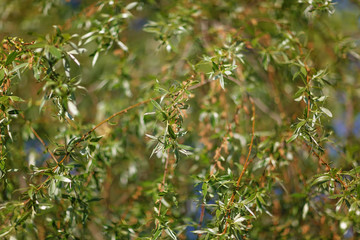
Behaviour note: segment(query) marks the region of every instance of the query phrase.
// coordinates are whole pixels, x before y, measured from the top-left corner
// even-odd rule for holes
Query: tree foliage
[[[108,0],[92,1],[13,1],[1,1],[0,26],[2,42],[0,47],[1,121],[0,198],[0,237],[7,239],[173,239],[357,239],[360,233],[360,185],[359,148],[360,130],[359,87],[360,57],[359,46],[359,2],[321,0],[211,1],[175,0],[163,1],[145,0],[136,2]]]

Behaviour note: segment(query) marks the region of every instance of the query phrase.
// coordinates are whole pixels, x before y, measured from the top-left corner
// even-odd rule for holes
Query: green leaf
[[[55,179],[63,182],[70,183],[71,181],[72,180],[64,176],[59,175],[55,175],[54,177]]]
[[[128,47],[122,42],[118,40],[119,41],[116,41],[120,48],[122,48],[126,53],[128,51]]]
[[[161,235],[162,233],[162,228],[158,228],[154,234],[153,239],[154,240],[158,239]]]
[[[204,234],[208,232],[204,230],[195,230],[190,232],[193,232],[191,233],[198,234]]]
[[[326,182],[331,180],[331,177],[327,175],[322,175],[324,176],[321,176],[315,179],[311,184],[311,186],[322,183]]]
[[[16,57],[18,54],[18,52],[14,52],[16,51],[13,52],[10,54],[8,56],[5,63],[5,66],[8,65],[13,62]]]
[[[174,153],[176,161],[177,164],[180,159],[180,153],[178,148],[175,148]]]
[[[301,72],[300,71],[296,72],[293,76],[293,80],[294,80],[298,77]]]
[[[14,228],[13,226],[6,226],[8,227],[3,227],[0,231],[0,237],[2,238],[9,234]]]
[[[68,51],[68,55],[79,67],[80,65],[80,63],[74,55],[69,52]]]
[[[270,62],[270,58],[269,54],[265,54],[262,60],[262,62],[263,66],[266,71],[268,70],[268,66]]]
[[[144,134],[151,139],[156,140],[158,140],[158,138],[154,136],[149,134]]]
[[[0,171],[3,173],[5,173],[5,159],[7,158],[0,158]]]
[[[181,149],[190,150],[194,150],[194,148],[193,147],[181,144],[178,144],[178,145]]]
[[[0,84],[3,79],[4,79],[5,75],[5,70],[4,69],[0,69]]]
[[[212,61],[212,70],[215,72],[219,70],[218,64],[216,64],[216,63]]]
[[[70,140],[67,145],[68,146],[67,150],[70,151],[72,147],[76,145],[81,139],[81,137],[74,137],[71,139]]]
[[[96,52],[93,58],[92,65],[93,67],[95,65],[99,56],[99,52]]]
[[[21,98],[17,96],[9,96],[9,98],[13,101],[19,102],[23,102],[26,101]]]
[[[309,210],[309,204],[307,203],[306,202],[303,208],[302,217],[304,219],[305,219],[307,214]]]
[[[90,139],[90,142],[99,142],[103,137],[104,136],[100,136],[98,137],[94,137]]]
[[[24,100],[19,97],[15,96],[4,96],[0,97],[0,103],[3,104],[7,103],[8,99],[9,100],[16,102],[24,102]]]
[[[7,101],[9,98],[9,96],[4,96],[0,97],[0,104],[4,104],[8,102]]]
[[[32,211],[30,211],[26,212],[22,217],[21,215],[21,218],[16,221],[16,225],[20,225],[22,223],[30,216],[31,212]]]
[[[97,202],[102,200],[104,198],[95,197],[93,198],[92,198],[86,201],[89,202]]]
[[[172,128],[169,124],[168,127],[168,131],[171,138],[175,140],[177,137]]]
[[[295,93],[294,98],[298,98],[299,97],[306,91],[306,87],[302,87]]]
[[[297,124],[296,128],[299,129],[304,125],[305,125],[306,121],[307,120],[303,120]]]
[[[306,78],[307,74],[307,71],[305,67],[301,67],[301,69],[300,70],[304,77],[305,76]]]
[[[51,180],[49,184],[48,191],[50,197],[54,197],[57,192],[56,184],[55,180]]]
[[[202,189],[203,197],[204,201],[205,201],[207,194],[208,187],[208,183],[206,182],[205,181],[202,185]]]
[[[303,198],[307,197],[307,194],[303,193],[295,193],[291,194],[291,197],[296,198]]]
[[[322,111],[323,112],[328,116],[332,118],[333,116],[330,110],[324,107],[320,107],[320,108]]]
[[[25,63],[19,64],[14,66],[13,70],[12,68],[9,74],[16,72],[17,72],[18,75],[20,75],[20,72],[18,72],[21,68],[25,68],[30,64],[27,62]]]
[[[126,10],[130,10],[137,6],[138,4],[138,2],[132,2],[128,4],[125,8]]]
[[[50,46],[49,49],[49,51],[55,58],[60,59],[62,54],[61,55],[61,50],[57,48],[54,46]]]
[[[220,80],[220,84],[222,89],[225,89],[225,86],[223,74],[220,74],[219,78]]]
[[[293,135],[285,142],[289,143],[295,140],[298,136],[299,135],[295,134]]]
[[[173,240],[177,240],[176,234],[169,228],[168,227],[165,231],[169,237],[170,236]]]
[[[155,100],[151,99],[151,103],[155,106],[155,108],[159,110],[159,111],[163,111],[162,108]]]

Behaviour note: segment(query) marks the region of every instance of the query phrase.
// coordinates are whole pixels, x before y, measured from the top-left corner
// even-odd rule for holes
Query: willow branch
[[[166,176],[167,176],[169,160],[170,154],[169,150],[168,150],[166,159],[165,164],[163,178],[161,185],[160,192],[161,194],[164,190],[164,188],[166,181]],[[159,200],[158,216],[160,216],[161,212],[161,207],[162,195]]]
[[[135,108],[150,102],[152,100],[156,100],[160,98],[162,96],[159,96],[155,98],[151,98],[128,107],[120,111],[115,113],[109,117],[99,123],[90,130],[84,134],[82,136],[79,141],[78,141],[72,146],[70,150],[68,150],[63,158],[59,161],[57,161],[57,165],[53,168],[52,172],[55,172],[58,167],[69,157],[71,152],[82,142],[84,141],[87,136],[88,136],[98,128],[105,123],[109,122],[109,121],[118,116],[122,115]],[[49,175],[40,185],[36,190],[37,191],[38,191],[45,186],[43,185],[50,179]],[[30,201],[30,198],[23,203],[25,204]]]
[[[139,102],[124,109],[120,111],[115,113],[109,117],[105,119],[99,123],[87,132],[81,136],[81,138],[68,150],[63,158],[59,161],[57,161],[57,165],[53,168],[52,172],[55,172],[58,167],[69,157],[71,152],[81,143],[85,140],[87,136],[88,136],[92,133],[98,128],[104,124],[108,122],[114,118],[122,115],[135,108],[148,103],[152,100],[157,100],[161,98],[163,96],[157,96],[159,97],[152,98]],[[192,90],[200,87],[212,81],[205,81],[207,82],[200,83],[192,86],[187,89]],[[39,186],[36,190],[37,191],[38,191],[43,188],[45,184],[51,177],[52,176],[48,176]],[[24,200],[24,204],[28,203],[31,199],[30,198],[25,201]]]
[[[307,146],[312,149],[310,149],[310,150],[314,156],[316,156],[320,162],[324,165],[325,165],[326,169],[327,173],[328,172],[332,169],[330,165],[324,160],[322,158],[319,154],[308,145]],[[341,185],[345,188],[346,191],[348,188],[347,184],[337,175],[336,176],[337,180],[339,181]]]
[[[226,221],[224,230],[222,234],[225,234],[227,230],[228,224],[228,220],[230,217],[231,211],[230,207],[233,203],[236,195],[236,193],[239,188],[242,178],[246,171],[250,163],[250,157],[253,145],[253,143],[255,132],[255,106],[254,102],[252,98],[250,98],[250,101],[252,105],[252,134],[247,157],[242,170],[236,184],[236,187],[232,194],[231,198],[228,204],[228,211],[225,216]]]

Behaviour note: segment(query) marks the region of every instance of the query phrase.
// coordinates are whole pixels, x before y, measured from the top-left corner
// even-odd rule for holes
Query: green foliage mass
[[[0,108],[1,157],[0,162],[0,239],[298,239],[358,239],[360,235],[360,133],[359,80],[360,66],[359,35],[359,1],[303,0],[202,0],[134,1],[102,0],[96,1],[15,0],[0,2]]]

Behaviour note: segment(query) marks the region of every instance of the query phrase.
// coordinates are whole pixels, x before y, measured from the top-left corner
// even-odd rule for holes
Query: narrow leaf
[[[49,49],[49,51],[55,58],[60,59],[61,57],[61,50],[60,50],[54,46],[50,46]]]
[[[333,116],[330,110],[324,107],[320,107],[320,108],[327,116],[332,117],[333,117]]]
[[[122,42],[121,41],[117,41],[117,43],[119,46],[121,48],[125,51],[127,52],[128,51],[128,47]]]
[[[175,234],[171,229],[167,228],[165,231],[169,237],[170,236],[173,240],[177,240],[177,238]]]
[[[72,180],[64,176],[59,175],[55,175],[54,178],[57,180],[64,182],[70,183],[71,181]]]
[[[161,111],[163,111],[162,108],[155,100],[151,99],[151,102],[155,107],[156,108]]]
[[[139,2],[132,2],[128,4],[125,8],[126,10],[130,10],[135,7],[138,3]]]
[[[170,125],[168,125],[168,131],[171,138],[175,140],[177,137],[175,133]]]
[[[80,66],[80,62],[70,53],[68,52],[69,57],[79,66]]]
[[[99,52],[96,52],[93,59],[92,64],[93,67],[96,63],[99,56]]]
[[[307,71],[305,67],[301,67],[300,72],[301,70],[301,72],[306,78],[307,74]]]
[[[224,78],[222,74],[220,74],[220,84],[222,89],[226,89],[225,88]]]
[[[2,81],[3,80],[5,76],[5,72],[4,69],[0,69],[0,81]]]
[[[321,176],[317,178],[312,182],[311,186],[322,183],[326,182],[331,180],[331,177],[327,175],[322,175],[324,176]]]
[[[295,140],[298,136],[299,135],[295,134],[289,138],[286,142],[289,143]]]
[[[18,53],[16,52],[12,52],[12,53],[8,55],[7,60],[6,58],[5,66],[8,65],[14,61]]]

